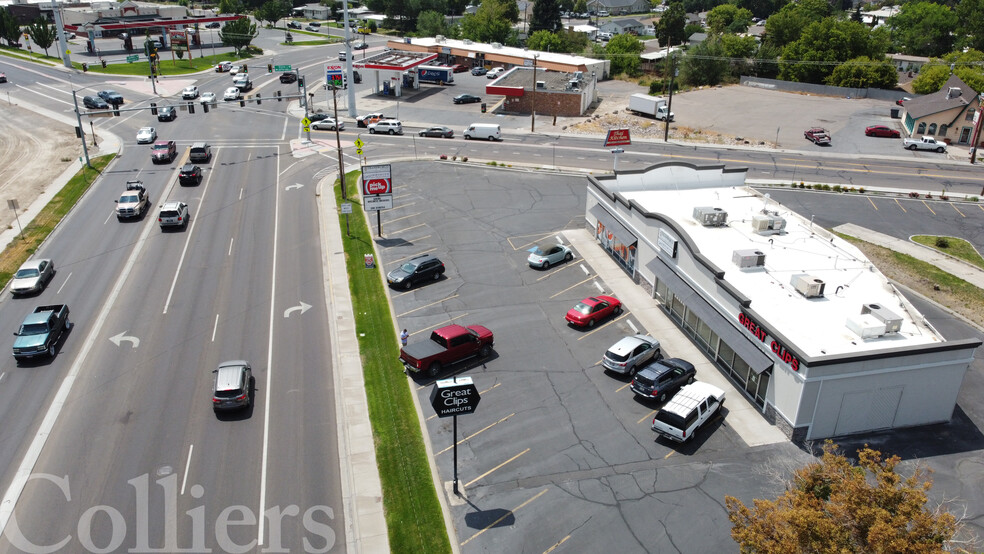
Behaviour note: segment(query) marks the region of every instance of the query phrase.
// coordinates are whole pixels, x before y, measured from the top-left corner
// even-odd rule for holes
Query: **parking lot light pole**
[[[531,133],[535,131],[535,102],[536,86],[537,85],[536,78],[536,73],[538,54],[533,54],[533,80],[531,92]]]
[[[343,153],[340,141],[339,123],[337,105],[337,86],[331,85],[333,102],[336,140],[336,144],[339,168],[339,175],[342,199],[346,201],[347,197],[345,174],[344,170]]]

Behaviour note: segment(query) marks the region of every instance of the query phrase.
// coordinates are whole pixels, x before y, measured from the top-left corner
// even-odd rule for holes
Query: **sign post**
[[[347,236],[351,236],[349,228],[349,216],[352,212],[352,204],[347,202],[341,204],[341,213],[345,214],[346,224],[346,232]]]
[[[453,492],[459,495],[458,482],[457,451],[457,415],[474,413],[480,400],[480,395],[471,378],[466,376],[436,381],[430,395],[430,401],[439,417],[453,417]]]
[[[381,225],[381,209],[393,209],[393,195],[391,167],[388,163],[384,165],[370,165],[362,167],[362,187],[363,203],[365,211],[377,211],[377,234],[382,238]]]

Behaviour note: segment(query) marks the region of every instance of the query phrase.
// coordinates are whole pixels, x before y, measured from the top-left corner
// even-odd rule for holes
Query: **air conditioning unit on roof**
[[[791,283],[795,289],[807,298],[818,298],[824,296],[825,284],[823,280],[814,277],[807,274],[797,274],[792,276]]]
[[[751,250],[735,250],[733,253],[733,263],[741,269],[746,269],[760,267],[764,267],[765,254],[761,251],[749,249]]]
[[[704,226],[724,226],[727,222],[727,212],[720,208],[706,207],[695,207],[693,210],[693,218]]]
[[[870,314],[860,314],[862,315],[851,316],[847,318],[846,323],[847,327],[862,339],[877,338],[883,336],[886,332],[886,325]]]
[[[757,214],[752,217],[752,229],[760,234],[774,234],[783,230],[786,224],[786,220],[780,216],[769,213],[770,214]]]
[[[872,303],[862,305],[861,314],[870,314],[880,321],[885,324],[885,333],[896,333],[901,329],[902,317],[898,315],[879,304]]]
[[[496,49],[500,49],[502,48],[502,44],[498,42],[495,42],[491,43],[491,46]]]

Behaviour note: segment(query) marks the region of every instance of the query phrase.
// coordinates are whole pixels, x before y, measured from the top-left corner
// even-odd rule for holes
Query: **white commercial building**
[[[631,275],[768,419],[794,440],[811,440],[877,430],[950,421],[960,386],[980,340],[946,340],[856,247],[745,186],[745,170],[669,163],[590,179],[585,216],[600,245]]]

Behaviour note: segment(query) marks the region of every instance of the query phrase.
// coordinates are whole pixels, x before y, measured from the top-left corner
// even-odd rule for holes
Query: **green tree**
[[[218,12],[222,14],[242,14],[245,10],[244,3],[240,0],[219,0],[218,7]]]
[[[531,19],[529,25],[529,32],[531,33],[542,30],[551,31],[556,31],[562,28],[558,0],[537,0],[533,6]]]
[[[259,33],[256,24],[252,22],[246,17],[227,22],[218,32],[220,39],[224,45],[232,47],[236,50],[236,55],[240,56],[243,49],[247,47],[253,39],[257,37]]]
[[[48,24],[48,21],[43,17],[37,17],[27,28],[29,35],[34,43],[45,51],[45,56],[48,57],[48,50],[53,44],[57,37],[54,26]]]
[[[850,60],[834,68],[833,72],[826,78],[826,84],[836,86],[860,88],[869,87],[873,88],[892,89],[896,87],[898,83],[897,71],[892,63],[886,59],[874,60],[865,56],[861,56]]]
[[[448,36],[448,24],[443,14],[435,11],[426,11],[419,14],[417,22],[417,35],[424,37],[434,37],[438,35]]]
[[[588,11],[587,6],[587,0],[575,0],[574,5],[573,11],[580,13],[584,13]]]
[[[978,50],[984,50],[984,17],[980,16],[984,13],[984,0],[960,0],[955,9],[958,20],[958,29],[957,36],[962,37],[960,46],[966,46]]]
[[[957,29],[957,14],[946,5],[924,1],[904,3],[896,15],[888,19],[887,24],[892,27],[896,45],[905,53],[918,56],[939,56],[951,51],[954,43],[954,33]],[[975,14],[979,19],[982,14]]]
[[[758,44],[754,36],[741,36],[734,34],[724,34],[719,36],[724,57],[729,59],[729,72],[734,77],[739,77],[743,74],[749,73],[753,64],[753,57],[758,49]]]
[[[766,18],[780,10],[783,6],[787,4],[788,0],[738,0],[737,6],[749,10],[754,17]]]
[[[292,4],[286,0],[266,0],[254,13],[256,19],[274,24],[281,19],[288,16],[292,11]]]
[[[918,466],[908,478],[896,472],[900,459],[896,456],[883,459],[881,453],[866,447],[859,451],[857,466],[837,452],[836,446],[828,441],[819,460],[796,471],[785,492],[775,500],[756,499],[752,508],[732,496],[726,496],[726,504],[732,526],[731,534],[742,552],[873,552],[924,553],[950,551],[950,543],[957,530],[957,519],[950,513],[940,509],[930,509],[926,506],[932,482],[927,472]]]
[[[762,42],[759,46],[755,54],[750,73],[754,76],[773,79],[777,77],[779,73],[779,68],[778,61],[782,52],[780,48],[766,42]]]
[[[680,45],[688,37],[683,33],[686,26],[686,13],[682,2],[678,1],[672,1],[669,5],[666,11],[664,11],[655,26],[655,33],[660,45],[664,46],[668,44],[675,45]]]
[[[8,45],[13,45],[13,43],[18,42],[21,32],[20,27],[16,19],[9,9],[5,6],[0,8],[0,37],[8,42]]]
[[[475,13],[465,15],[461,23],[462,31],[462,37],[478,42],[498,42],[506,44],[514,41],[514,34],[511,24],[517,22],[519,15],[517,3],[498,0],[483,0]]]
[[[712,35],[702,42],[689,48],[681,61],[680,72],[680,77],[682,81],[693,86],[703,86],[720,84],[729,71],[729,62],[725,57],[725,52],[720,36]]]
[[[539,30],[532,33],[527,40],[526,46],[531,50],[550,52],[562,52],[563,40],[559,34],[544,30]]]
[[[976,91],[984,91],[984,52],[977,50],[971,49],[965,52],[954,52],[946,55],[942,58],[933,59],[922,67],[918,76],[912,81],[913,91],[919,94],[929,94],[939,91],[951,75],[950,66],[954,68],[952,73],[956,75]]]
[[[801,0],[800,2],[787,4],[778,12],[768,17],[766,24],[766,40],[774,46],[783,47],[799,39],[804,29],[813,22],[818,22],[832,14],[830,6],[826,0]]]
[[[742,33],[746,31],[751,24],[752,14],[749,10],[730,4],[722,4],[709,11],[706,17],[707,25],[713,33],[720,34],[727,32],[736,33]]]
[[[629,76],[637,76],[639,73],[639,68],[641,61],[640,55],[644,49],[644,45],[637,37],[626,34],[620,34],[613,37],[608,43],[605,49],[607,57],[610,61],[612,75],[625,74]]]
[[[833,17],[829,17],[811,24],[803,31],[800,39],[786,46],[783,50],[780,78],[786,80],[822,84],[838,64],[830,62],[843,62],[861,56],[877,59],[883,58],[887,50],[887,37],[883,30],[872,30],[862,24],[848,20],[840,20]]]

